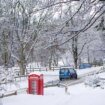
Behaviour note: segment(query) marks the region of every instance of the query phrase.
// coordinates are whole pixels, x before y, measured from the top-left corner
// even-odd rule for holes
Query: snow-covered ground
[[[77,74],[80,75],[78,76],[83,75],[87,73],[94,72],[94,73],[98,72],[104,68],[101,66],[99,67],[94,67],[83,69],[77,69]]]
[[[57,71],[35,71],[34,73],[39,75],[42,74],[43,74],[44,79],[44,83],[46,83],[50,81],[59,80],[59,70],[55,70]],[[11,91],[19,89],[26,88],[28,87],[28,79],[26,78],[22,78],[20,82],[16,82],[13,84],[6,85],[6,87],[7,91]],[[103,67],[91,67],[93,68],[82,69],[78,69],[76,70],[78,75],[79,78],[80,76],[93,71],[98,71]],[[2,91],[3,94],[5,91]],[[14,67],[15,69],[17,68],[15,67]],[[5,85],[4,86],[5,88]]]
[[[2,101],[3,105],[105,105],[105,101],[104,96],[105,98],[105,89],[99,88],[101,87],[92,88],[94,87],[85,86],[84,83],[81,83],[81,84],[70,86],[69,85],[67,93],[65,93],[65,88],[63,87],[54,87],[44,88],[44,94],[43,96],[35,95],[31,95],[26,93],[22,93],[15,96],[6,97],[2,99]],[[41,71],[41,74],[44,74],[45,80],[44,80],[45,82],[56,79],[60,76],[58,76],[58,71],[51,71],[47,72]],[[27,87],[28,84],[26,79],[26,81],[25,81],[20,82],[17,86],[17,88],[11,84],[11,85],[12,86],[7,88],[15,89],[20,88]],[[95,70],[99,70],[102,68],[98,67],[96,68],[91,68],[83,70],[77,70],[78,75],[82,74]],[[105,73],[97,74],[101,77],[104,77],[105,79]],[[36,74],[38,73],[37,71]]]
[[[45,88],[44,91],[44,95],[42,96],[34,95],[24,94],[20,94],[16,96],[14,96],[3,98],[2,103],[3,101],[3,105],[105,105],[105,89],[102,89],[98,87],[96,88],[89,87],[85,87],[85,86],[82,82],[82,84],[71,86],[68,88],[68,93],[65,93],[65,88],[63,87],[55,87]]]

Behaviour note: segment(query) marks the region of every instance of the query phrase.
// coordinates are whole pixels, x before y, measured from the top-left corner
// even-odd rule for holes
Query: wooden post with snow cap
[[[65,85],[65,93],[67,93],[68,89],[67,85],[66,87]]]
[[[69,95],[71,94],[68,92],[68,86],[65,86],[65,93]]]
[[[64,86],[65,90],[65,93],[69,95],[71,94],[68,92],[68,85],[63,84],[59,84],[59,85]]]

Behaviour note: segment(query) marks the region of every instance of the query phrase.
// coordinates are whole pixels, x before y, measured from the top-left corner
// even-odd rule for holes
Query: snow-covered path
[[[44,96],[31,95],[27,94],[22,94],[15,96],[8,97],[3,99],[2,102],[3,100],[3,105],[105,105],[105,98],[104,100],[105,94],[105,89],[102,89],[98,87],[99,88],[85,87],[84,84],[78,84],[80,85],[70,86],[68,89],[68,93],[65,93],[65,89],[62,87],[54,87],[46,88],[44,94]]]
[[[50,81],[59,80],[59,71],[57,70],[55,71],[37,71],[33,73],[38,74],[43,74],[44,76],[44,83],[46,83]],[[14,84],[6,85],[7,92],[8,91],[13,91],[21,89],[25,89],[24,88],[26,89],[28,86],[28,79],[26,78],[25,77],[22,81],[18,82],[17,82]],[[91,68],[83,69],[79,70],[78,68],[77,72],[79,78],[80,77],[86,74],[91,72],[95,72],[101,70],[102,67],[95,67]]]
[[[43,96],[33,95],[27,94],[26,92],[24,93],[19,94],[14,96],[6,97],[2,99],[3,105],[105,105],[105,98],[104,100],[105,94],[105,86],[104,84],[104,89],[102,89],[99,87],[95,88],[91,87],[87,87],[83,84],[85,83],[81,83],[81,84],[69,86],[68,89],[67,93],[65,93],[65,88],[63,87],[54,87],[44,88],[44,94]],[[47,81],[55,79],[57,79],[53,76],[55,75],[59,72],[54,71],[56,72],[51,73],[53,72],[46,72],[45,75],[53,75],[45,78],[43,78]],[[27,85],[27,81],[23,81],[22,83],[21,81],[18,87],[19,88],[26,87]],[[80,72],[80,74],[83,74],[83,72],[89,72],[93,70],[94,69],[96,68],[90,68],[92,69],[90,69],[77,71],[78,72]],[[99,74],[100,76],[105,77],[105,73],[101,73],[103,74]],[[11,85],[11,88],[7,88],[12,90],[12,87],[13,89],[16,88]],[[97,69],[101,69],[99,68],[97,68]]]

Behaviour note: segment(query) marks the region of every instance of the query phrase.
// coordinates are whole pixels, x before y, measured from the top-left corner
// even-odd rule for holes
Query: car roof
[[[60,70],[64,70],[62,69],[66,70],[70,70],[71,69],[76,70],[73,68],[68,67],[70,68],[60,68]]]
[[[64,68],[60,68],[60,70],[63,69],[75,69],[73,68],[69,68],[71,67],[67,68],[63,67]]]

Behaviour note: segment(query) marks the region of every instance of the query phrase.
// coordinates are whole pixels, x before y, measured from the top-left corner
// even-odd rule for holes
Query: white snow
[[[94,73],[98,72],[100,72],[98,71],[102,69],[101,65],[100,67],[94,67],[83,69],[77,69],[77,71],[78,75],[82,75],[93,71]]]
[[[65,93],[65,89],[62,87],[55,87],[45,88],[44,91],[44,95],[42,96],[34,95],[24,94],[20,94],[16,96],[6,97],[8,98],[3,98],[2,103],[3,101],[3,105],[105,105],[105,98],[104,100],[105,94],[105,89],[95,88],[87,87],[86,88],[84,84],[78,84],[80,85],[70,86],[68,89],[69,94],[67,94]]]
[[[3,105],[105,105],[105,89],[102,89],[99,87],[94,88],[92,87],[88,87],[90,86],[86,87],[83,82],[82,84],[81,82],[81,84],[70,86],[69,85],[67,93],[65,93],[65,88],[63,87],[54,87],[44,88],[44,93],[43,97],[42,95],[33,95],[25,93],[23,93],[13,96],[3,98],[2,101]],[[41,71],[42,75],[43,73],[45,77],[46,76],[44,79],[45,82],[59,78],[58,77],[58,71],[51,71],[47,72]],[[98,70],[101,68],[99,67],[95,68],[91,68],[83,70],[78,70],[78,75],[83,74],[89,72],[93,70]],[[27,81],[22,81],[21,83],[20,81],[19,88],[27,87]],[[105,78],[105,73],[101,73],[103,74],[97,74],[100,76],[102,75],[103,78]],[[13,88],[12,86],[11,89]],[[105,86],[103,87],[105,88]]]

